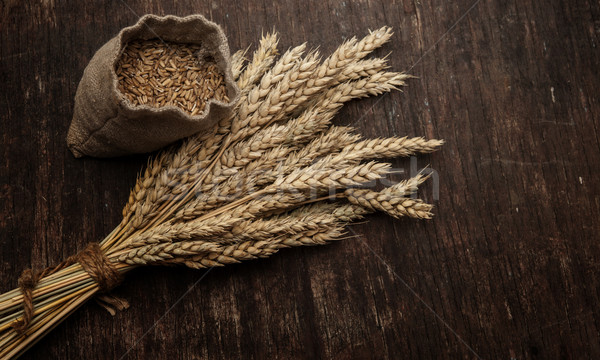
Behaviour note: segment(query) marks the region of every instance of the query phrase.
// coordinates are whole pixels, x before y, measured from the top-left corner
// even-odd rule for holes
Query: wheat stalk
[[[383,27],[360,39],[351,38],[322,61],[317,51],[307,51],[306,44],[291,48],[277,58],[278,35],[274,33],[263,35],[251,58],[246,60],[247,49],[235,53],[232,58],[232,72],[240,89],[240,96],[233,116],[222,120],[208,133],[193,136],[153,158],[138,178],[123,211],[123,220],[101,243],[102,253],[117,273],[125,273],[139,266],[152,264],[183,265],[193,268],[211,267],[271,256],[283,248],[323,244],[343,237],[345,225],[375,211],[381,211],[395,217],[430,219],[432,206],[414,197],[419,185],[428,178],[421,174],[379,191],[373,191],[369,186],[389,172],[390,165],[371,160],[428,153],[437,150],[444,142],[416,137],[398,137],[363,140],[348,127],[332,126],[333,118],[344,104],[351,100],[399,89],[411,76],[401,73],[387,71],[387,58],[364,58],[391,38],[391,28]],[[34,311],[30,322],[24,333],[18,333],[11,327],[25,317],[23,293],[18,288],[0,295],[0,358],[18,355],[100,290],[99,285],[78,261],[43,277],[30,294]]]

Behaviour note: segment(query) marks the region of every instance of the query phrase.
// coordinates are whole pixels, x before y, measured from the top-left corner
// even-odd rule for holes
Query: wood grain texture
[[[417,168],[430,164],[439,181],[439,200],[431,181],[420,194],[437,205],[433,221],[394,220],[378,214],[351,230],[360,236],[324,247],[285,250],[272,258],[203,272],[177,268],[151,268],[136,270],[115,293],[130,300],[133,307],[112,317],[94,303],[87,304],[25,354],[22,359],[65,359],[338,358],[518,358],[600,358],[600,221],[600,130],[599,77],[600,3],[591,0],[493,1],[303,1],[200,2],[196,1],[43,1],[31,2],[0,1],[0,212],[0,291],[13,289],[23,268],[52,265],[83,248],[87,242],[100,240],[119,222],[121,210],[146,155],[108,160],[74,159],[64,145],[77,84],[88,61],[102,44],[144,13],[186,15],[200,12],[223,26],[233,50],[255,44],[263,31],[275,28],[281,33],[281,49],[306,41],[327,54],[346,38],[386,24],[393,26],[397,35],[377,55],[388,54],[393,70],[408,70],[416,77],[404,91],[348,104],[335,122],[354,125],[365,136],[411,135],[443,138],[448,142],[440,152],[418,159]],[[395,161],[396,166],[410,171],[410,161]]]

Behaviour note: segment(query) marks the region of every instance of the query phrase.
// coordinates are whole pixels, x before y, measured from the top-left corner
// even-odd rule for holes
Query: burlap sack
[[[97,51],[84,71],[76,93],[73,119],[67,137],[68,146],[76,157],[84,156],[109,157],[149,152],[196,133],[208,130],[221,119],[230,115],[240,92],[233,80],[230,63],[230,54],[226,37],[219,26],[199,15],[185,17],[145,15],[133,26],[122,29],[119,34]],[[226,103],[213,99],[208,101],[203,113],[193,116],[174,106],[168,106],[157,108],[146,105],[134,106],[118,89],[118,80],[115,71],[115,65],[127,43],[132,40],[147,40],[152,38],[181,43],[192,43],[201,45],[204,54],[212,57],[217,66],[223,73],[230,102]]]

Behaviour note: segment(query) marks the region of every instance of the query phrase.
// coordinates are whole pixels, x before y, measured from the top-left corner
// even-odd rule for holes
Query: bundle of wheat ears
[[[390,170],[390,164],[374,161],[378,158],[402,157],[435,151],[444,142],[420,138],[399,137],[362,140],[351,128],[332,125],[332,119],[344,103],[354,99],[381,94],[403,86],[409,75],[388,71],[386,58],[365,58],[368,54],[388,41],[392,34],[390,27],[382,27],[360,40],[353,38],[345,42],[331,55],[323,60],[317,51],[306,51],[305,44],[290,49],[278,56],[278,34],[265,34],[248,62],[245,50],[233,54],[233,70],[241,95],[234,117],[222,120],[210,133],[186,138],[178,148],[168,149],[152,159],[137,181],[124,208],[122,221],[101,243],[92,243],[81,252],[55,267],[39,272],[25,271],[19,281],[19,287],[0,296],[0,358],[16,357],[89,299],[116,286],[124,273],[143,265],[181,264],[193,268],[213,267],[269,256],[286,247],[323,244],[343,237],[345,225],[375,211],[381,211],[395,217],[430,218],[432,206],[411,196],[426,177],[419,175],[379,191],[369,188],[374,180],[384,177]],[[114,298],[103,294],[104,301],[118,308],[121,304]]]

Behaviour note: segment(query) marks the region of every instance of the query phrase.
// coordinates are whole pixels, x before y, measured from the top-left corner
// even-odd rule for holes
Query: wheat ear
[[[277,54],[278,34],[276,33],[267,33],[266,35],[262,36],[257,49],[254,53],[251,61],[240,75],[237,84],[242,89],[249,89],[249,87],[258,81],[269,68],[274,60],[274,59]]]
[[[233,78],[236,83],[239,78],[245,66],[246,61],[247,61],[246,57],[245,57],[249,49],[250,48],[246,48],[246,49],[236,51],[231,57],[231,66]]]
[[[122,256],[119,261],[131,264],[149,264],[157,262],[164,264],[182,264],[192,268],[200,268],[220,266],[228,264],[238,263],[244,260],[249,260],[271,256],[283,248],[298,246],[320,245],[336,239],[343,235],[343,227],[330,228],[307,231],[288,236],[282,236],[266,241],[247,241],[230,245],[216,246],[212,243],[184,243],[169,247],[165,246],[159,251],[150,248]],[[176,254],[185,252],[188,256]]]

